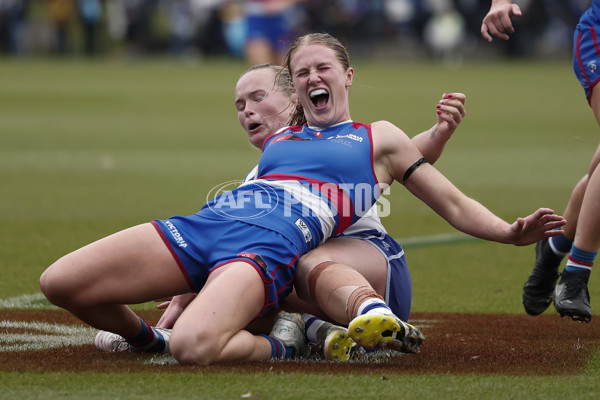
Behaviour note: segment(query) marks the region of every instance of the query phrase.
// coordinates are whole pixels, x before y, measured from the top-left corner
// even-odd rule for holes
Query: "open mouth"
[[[249,131],[253,131],[261,126],[261,124],[257,123],[251,123],[250,125],[249,123],[248,129],[249,127]]]
[[[327,105],[329,97],[329,93],[324,89],[317,89],[309,93],[309,95],[310,99],[315,107],[315,108],[320,109],[324,108]]]

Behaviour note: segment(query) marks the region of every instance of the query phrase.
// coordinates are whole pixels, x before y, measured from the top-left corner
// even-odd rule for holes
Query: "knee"
[[[320,247],[306,254],[301,257],[298,262],[295,272],[294,278],[295,282],[302,282],[303,286],[308,284],[308,278],[311,273],[315,268],[323,263],[328,262],[333,262],[333,256],[326,251],[322,250]]]
[[[71,304],[77,292],[76,287],[68,284],[68,280],[63,270],[61,260],[58,260],[43,272],[39,282],[41,291],[51,303],[57,306],[64,307],[69,304]]]
[[[61,296],[61,292],[58,288],[58,281],[56,275],[53,270],[51,266],[43,272],[40,278],[40,288],[42,292],[45,296],[51,303],[56,305],[56,300]]]
[[[176,325],[172,332],[170,340],[170,352],[178,362],[183,365],[198,365],[202,366],[211,364],[219,360],[220,351],[214,338],[205,329],[195,330],[179,327]]]

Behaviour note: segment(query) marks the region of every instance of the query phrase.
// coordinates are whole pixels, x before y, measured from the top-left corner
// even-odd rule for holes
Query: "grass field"
[[[249,145],[236,120],[233,99],[234,82],[245,67],[241,62],[218,60],[192,65],[161,61],[131,63],[67,61],[0,61],[0,262],[0,300],[39,293],[38,275],[59,256],[118,230],[152,219],[197,212],[211,187],[228,180],[240,179],[255,163],[260,153]],[[373,62],[355,59],[356,75],[351,97],[352,118],[360,122],[388,119],[411,136],[429,128],[435,121],[435,106],[443,92],[461,91],[467,94],[467,116],[436,166],[461,189],[509,221],[545,205],[562,212],[574,184],[584,174],[598,142],[598,128],[568,61],[470,63],[452,70],[433,63]],[[324,374],[164,373],[93,374],[0,372],[0,398],[241,398],[246,392],[261,392],[260,398],[353,398],[378,397],[522,399],[597,398],[599,392],[600,354],[598,350],[582,374],[566,377],[429,374],[414,376],[389,372],[384,383],[378,374]],[[533,247],[520,248],[465,239],[397,184],[390,189],[391,215],[383,220],[387,230],[405,246],[414,284],[414,312],[441,312],[522,314],[521,289],[533,261]],[[600,279],[593,273],[590,285],[593,311],[599,310]],[[564,320],[566,330],[573,322]]]

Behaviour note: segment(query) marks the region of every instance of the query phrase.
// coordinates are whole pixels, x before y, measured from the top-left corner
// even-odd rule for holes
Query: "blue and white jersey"
[[[353,236],[361,236],[366,233],[371,233],[374,231],[381,233],[388,234],[377,212],[377,205],[373,205],[370,210],[357,221],[351,225],[338,236],[350,237]],[[244,177],[243,183],[249,182],[258,178],[258,164]]]
[[[279,232],[298,245],[301,252],[310,251],[329,238],[340,234],[372,208],[381,192],[373,167],[371,126],[348,121],[323,130],[317,130],[306,125],[286,128],[269,137],[265,142],[257,171],[257,179],[246,182],[236,189],[218,196],[205,205],[200,212],[208,218],[230,218]]]

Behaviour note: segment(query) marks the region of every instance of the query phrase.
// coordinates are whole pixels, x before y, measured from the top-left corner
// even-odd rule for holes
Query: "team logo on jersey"
[[[303,235],[305,239],[305,242],[308,243],[312,240],[312,234],[310,230],[306,224],[302,219],[298,218],[295,222],[294,224],[299,228]]]
[[[334,137],[331,138],[334,139],[346,139],[344,138],[350,139],[354,141],[361,142],[363,141],[363,138],[357,135],[353,134],[339,135],[339,134]]]
[[[595,62],[593,61],[587,65],[587,67],[591,73],[595,73],[597,69],[597,66]]]
[[[267,271],[267,265],[265,261],[263,260],[261,256],[255,253],[250,253],[245,252],[238,254],[238,257],[246,258],[251,260],[257,265],[265,272]]]
[[[323,136],[321,132],[317,131],[312,133],[314,134],[313,135],[318,138],[322,138]]]
[[[271,143],[275,143],[281,141],[306,141],[311,139],[304,139],[294,135],[290,134],[286,134],[286,135],[279,136],[273,139]]]

